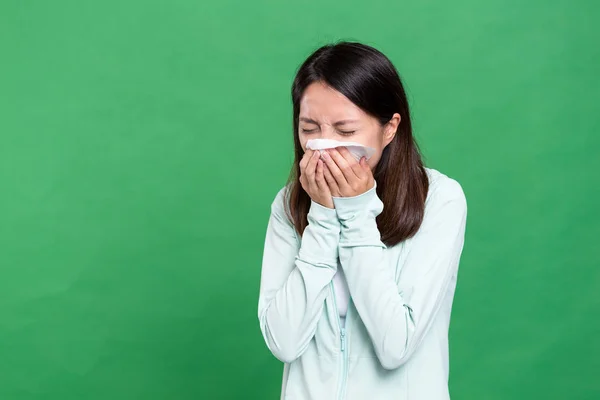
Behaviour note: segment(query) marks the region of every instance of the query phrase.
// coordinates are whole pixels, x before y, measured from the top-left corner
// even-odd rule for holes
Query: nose
[[[335,130],[331,126],[324,124],[321,126],[320,133],[320,138],[325,139],[335,139],[336,135],[335,134]]]

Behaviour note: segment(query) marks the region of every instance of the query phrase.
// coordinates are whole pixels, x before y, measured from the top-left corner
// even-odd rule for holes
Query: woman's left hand
[[[323,158],[325,163],[324,175],[333,197],[353,197],[364,193],[373,188],[374,184],[374,178],[371,169],[367,163],[365,157],[361,158],[360,163],[356,160],[346,147],[340,147],[326,150],[323,154]]]

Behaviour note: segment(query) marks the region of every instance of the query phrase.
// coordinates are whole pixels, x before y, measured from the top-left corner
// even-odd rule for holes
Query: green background
[[[469,204],[468,228],[451,328],[451,392],[454,399],[600,399],[600,266],[598,205],[600,66],[600,3],[593,1],[322,1],[289,2],[281,1],[31,1],[1,0],[0,9],[0,399],[278,399],[282,365],[270,355],[261,337],[256,313],[263,240],[271,202],[286,180],[292,158],[290,85],[297,67],[318,46],[339,39],[358,40],[377,47],[392,59],[403,77],[411,101],[415,128],[428,164],[461,182]]]

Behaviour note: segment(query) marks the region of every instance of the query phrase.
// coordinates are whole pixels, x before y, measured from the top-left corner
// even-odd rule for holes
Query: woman
[[[300,67],[292,87],[295,160],[290,181],[277,195],[272,205],[264,250],[258,310],[261,330],[269,350],[285,364],[281,399],[431,400],[448,399],[448,329],[460,255],[463,247],[467,207],[462,188],[457,182],[438,171],[424,166],[412,133],[407,99],[397,71],[384,55],[372,47],[357,43],[343,42],[318,48]],[[305,149],[309,139],[349,140],[376,149],[372,158],[356,160],[344,146],[321,152]]]

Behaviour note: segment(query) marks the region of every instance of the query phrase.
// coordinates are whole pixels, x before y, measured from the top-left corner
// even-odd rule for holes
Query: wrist
[[[335,209],[333,206],[333,200],[331,204],[333,207],[328,207],[317,202],[311,199],[310,209],[308,213],[309,223],[311,219],[315,221],[337,221],[337,214]]]
[[[372,188],[359,195],[350,197],[333,197],[333,200],[338,217],[341,221],[359,218],[361,216],[366,216],[370,215],[374,217],[378,216],[383,210],[383,204],[379,198],[376,191],[377,186],[375,182]]]

